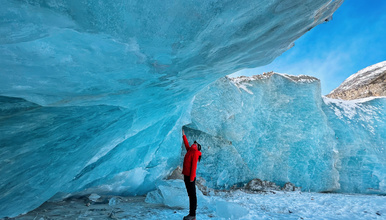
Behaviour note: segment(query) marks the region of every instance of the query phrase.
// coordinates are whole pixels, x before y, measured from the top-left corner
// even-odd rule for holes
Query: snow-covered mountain
[[[327,97],[338,99],[349,100],[375,96],[386,96],[386,60],[363,69],[352,75],[348,78],[337,88],[327,95]]]

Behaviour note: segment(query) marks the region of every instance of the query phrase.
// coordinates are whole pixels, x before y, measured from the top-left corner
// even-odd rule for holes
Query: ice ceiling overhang
[[[144,101],[156,101],[170,96],[179,97],[186,93],[189,98],[198,89],[220,77],[243,68],[260,66],[268,63],[294,45],[294,41],[312,28],[330,18],[342,1],[317,0],[307,1],[302,0],[230,1],[171,1],[167,2],[119,1],[51,1],[4,1],[1,12],[0,64],[2,68],[0,90],[1,95],[21,97],[42,105],[87,105],[102,104],[127,107],[131,108]],[[170,105],[175,100],[168,100]]]
[[[202,88],[219,78],[242,68],[260,66],[268,63],[294,45],[294,41],[312,28],[330,18],[343,1],[317,0],[209,1],[105,1],[4,0],[0,9],[0,93],[1,97],[0,134],[1,159],[0,174],[0,216],[14,216],[35,208],[58,192],[75,192],[86,189],[131,194],[142,194],[154,188],[154,181],[163,177],[178,163],[180,152],[180,127],[190,121],[189,110],[193,96]]]

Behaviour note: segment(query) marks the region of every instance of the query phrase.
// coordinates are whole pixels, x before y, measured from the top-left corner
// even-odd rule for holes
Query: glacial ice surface
[[[139,195],[154,189],[155,183],[169,173],[178,164],[180,152],[181,126],[190,122],[189,110],[193,96],[201,89],[221,77],[246,67],[254,67],[266,64],[293,46],[295,40],[312,28],[328,19],[341,4],[342,0],[299,0],[293,1],[271,0],[239,2],[235,1],[186,1],[152,2],[119,0],[113,1],[69,0],[3,0],[0,9],[0,149],[0,217],[15,216],[33,209],[52,197],[58,198],[82,191],[98,193],[110,193],[122,195]],[[227,180],[219,180],[221,185]]]
[[[204,178],[207,186],[215,188],[227,188],[257,178],[270,181],[282,186],[288,181],[307,191],[327,191],[351,193],[365,193],[386,194],[386,98],[380,98],[345,101],[326,98],[321,96],[320,81],[315,78],[306,76],[292,76],[270,73],[269,74],[231,79],[227,77],[222,78],[201,91],[195,97],[191,112],[192,122],[185,129],[190,141],[197,140],[203,147],[203,156],[196,174]]]

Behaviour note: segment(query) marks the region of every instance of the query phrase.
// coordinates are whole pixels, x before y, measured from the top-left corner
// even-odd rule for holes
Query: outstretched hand
[[[182,130],[182,134],[185,135],[183,128]]]

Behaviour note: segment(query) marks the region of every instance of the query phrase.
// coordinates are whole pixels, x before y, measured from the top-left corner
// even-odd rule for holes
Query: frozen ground
[[[228,219],[223,216],[228,215],[229,219],[386,219],[386,196],[365,195],[331,194],[296,192],[274,192],[262,194],[249,194],[238,190],[233,192],[223,192],[207,197],[208,207],[202,207],[202,202],[199,198],[199,202],[197,219]],[[102,197],[96,202],[87,206],[88,200],[86,196],[85,198],[71,199],[65,201],[53,203],[47,202],[37,209],[15,219],[18,219],[103,219],[182,219],[187,214],[188,210],[179,208],[171,208],[161,204],[149,204],[145,202],[145,197],[113,197]]]

